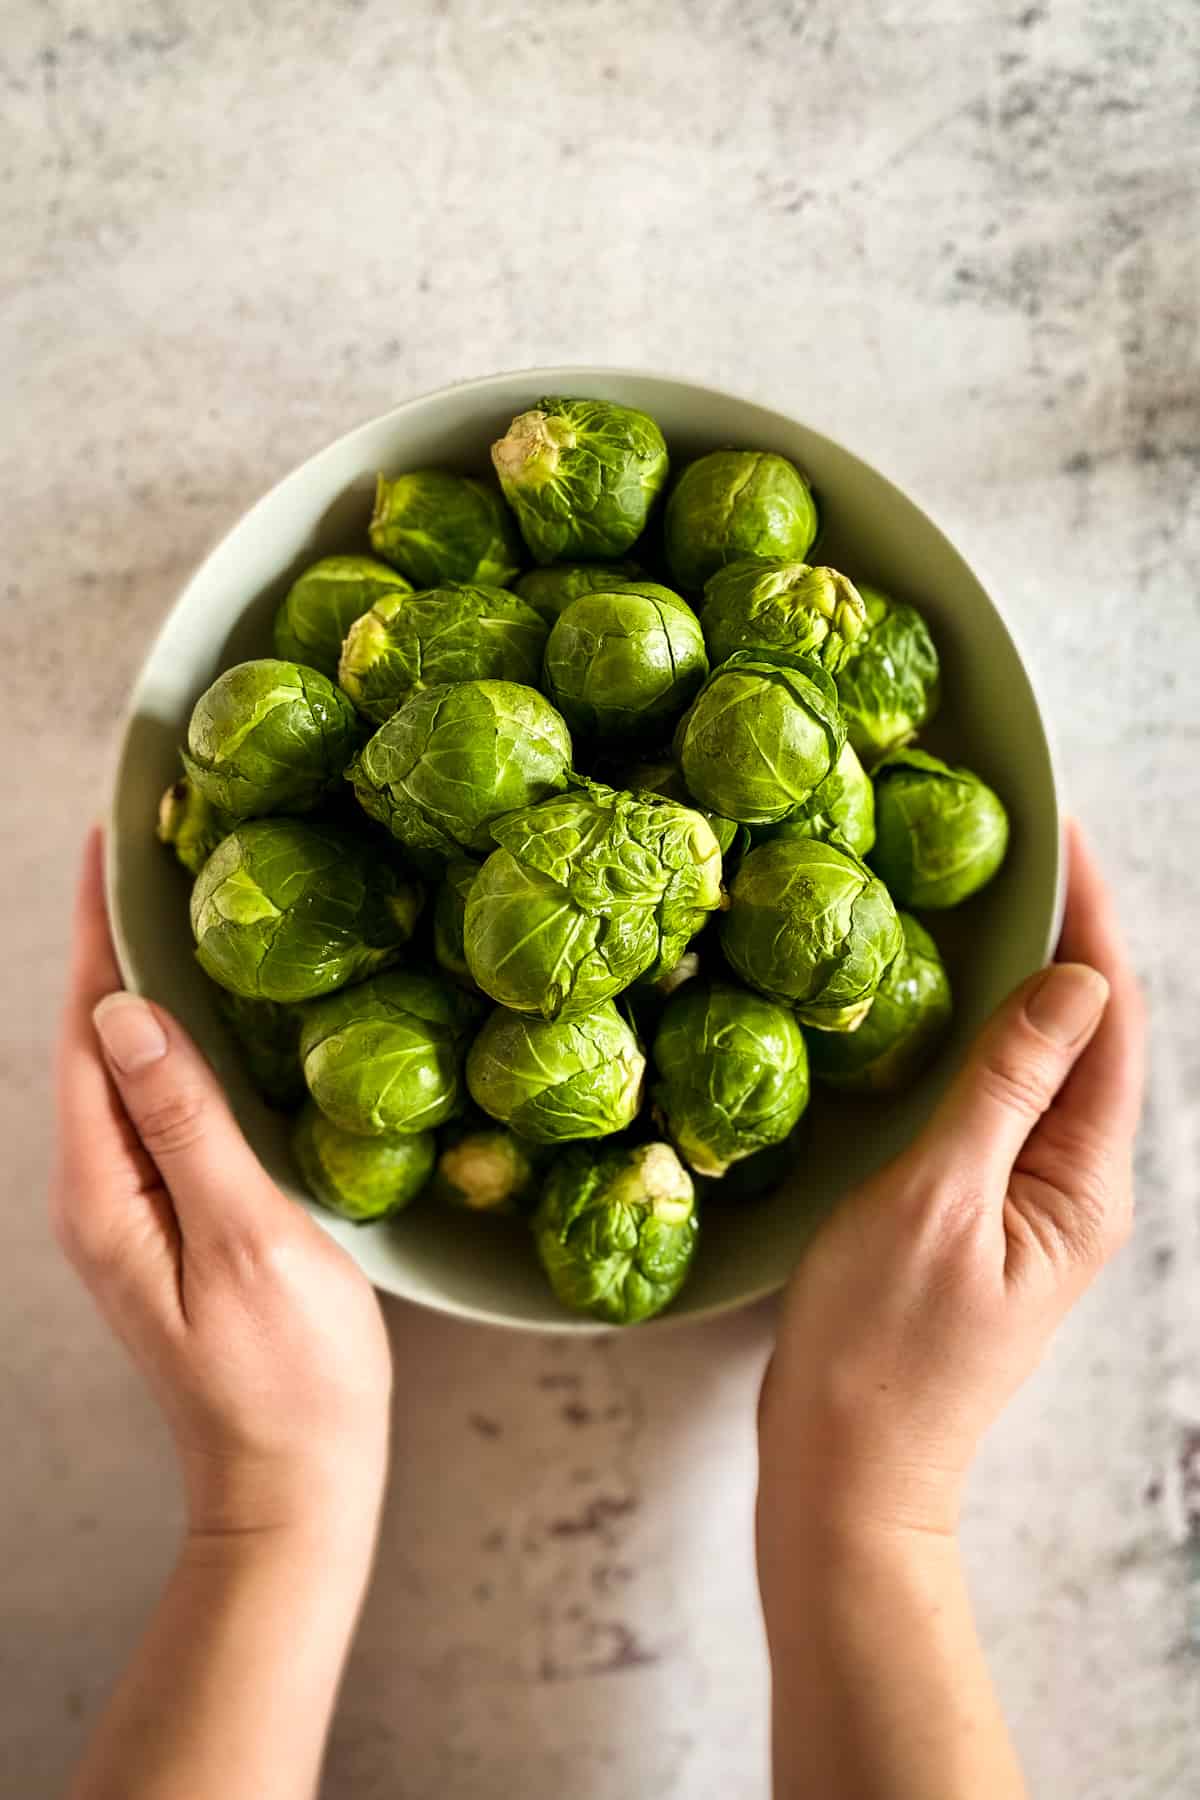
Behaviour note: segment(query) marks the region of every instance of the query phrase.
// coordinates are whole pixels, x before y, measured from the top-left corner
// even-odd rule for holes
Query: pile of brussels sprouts
[[[668,446],[651,417],[608,401],[548,398],[517,418],[491,452],[499,484],[424,468],[379,479],[367,553],[327,557],[299,575],[274,620],[274,655],[228,668],[195,703],[178,781],[162,800],[158,832],[194,877],[190,908],[197,956],[254,1081],[269,1103],[292,1111],[295,1160],[315,1200],[351,1221],[382,1221],[415,1201],[526,1217],[551,1289],[565,1305],[617,1324],[649,1319],[680,1293],[701,1237],[699,1207],[764,1192],[789,1166],[811,1083],[888,1094],[911,1082],[935,1049],[951,1014],[950,986],[935,941],[907,908],[929,913],[964,902],[997,872],[1007,848],[1006,810],[979,777],[909,746],[938,705],[938,654],[915,608],[810,561],[820,522],[808,478],[777,453],[721,448],[688,464],[668,486]]]

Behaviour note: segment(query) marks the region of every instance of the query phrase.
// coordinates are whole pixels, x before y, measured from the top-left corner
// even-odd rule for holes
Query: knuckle
[[[1040,1174],[1064,1194],[1063,1233],[1086,1261],[1100,1263],[1126,1240],[1132,1220],[1130,1183],[1116,1181],[1109,1144],[1103,1132],[1085,1120],[1068,1120],[1051,1113],[1044,1122],[1038,1162]]]
[[[229,1224],[216,1233],[207,1247],[207,1256],[214,1274],[224,1282],[231,1283],[245,1290],[256,1288],[261,1289],[277,1280],[280,1266],[284,1259],[285,1248],[274,1233],[262,1230],[248,1224]]]
[[[136,1120],[137,1130],[143,1144],[152,1157],[179,1155],[194,1147],[203,1136],[206,1123],[206,1107],[202,1096],[193,1090],[181,1089],[157,1096],[140,1109]]]
[[[1008,1052],[994,1054],[981,1064],[978,1074],[979,1084],[986,1098],[1022,1119],[1036,1117],[1044,1111],[1054,1091],[1053,1080],[1043,1059],[1027,1052],[1024,1056]]]
[[[71,1265],[90,1280],[103,1282],[116,1274],[125,1261],[124,1245],[120,1235],[108,1224],[94,1218],[86,1211],[61,1203],[52,1208],[51,1221],[55,1239],[61,1251]]]

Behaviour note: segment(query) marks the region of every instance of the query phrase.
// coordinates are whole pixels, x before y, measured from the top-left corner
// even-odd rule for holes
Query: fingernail
[[[141,997],[118,991],[103,998],[93,1010],[93,1022],[106,1056],[120,1073],[131,1074],[162,1058],[167,1052],[167,1038],[152,1008]]]
[[[1047,970],[1042,980],[1029,996],[1026,1003],[1027,1016],[1037,1029],[1054,1043],[1067,1047],[1078,1041],[1095,1023],[1107,1002],[1109,987],[1107,980],[1095,969],[1083,964],[1056,964]]]

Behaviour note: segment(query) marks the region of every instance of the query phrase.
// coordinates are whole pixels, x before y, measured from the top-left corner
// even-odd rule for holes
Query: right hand
[[[99,833],[89,841],[78,906],[73,973],[59,1057],[60,1155],[50,1201],[56,1234],[109,1324],[138,1364],[168,1419],[182,1465],[192,1536],[299,1531],[325,1541],[368,1541],[374,1529],[386,1467],[391,1368],[388,1342],[376,1297],[366,1277],[310,1216],[277,1189],[247,1144],[210,1069],[176,1021],[154,1004],[122,991],[104,911]]]
[[[786,1536],[794,1507],[838,1520],[945,1533],[955,1529],[962,1483],[981,1435],[1036,1364],[1055,1328],[1131,1228],[1133,1143],[1142,1100],[1145,1028],[1142,1002],[1103,882],[1077,828],[1071,827],[1069,900],[1057,964],[1028,978],[987,1025],[931,1123],[911,1147],[842,1201],[814,1238],[789,1283],[777,1344],[762,1395],[760,1526],[767,1558],[777,1529]]]

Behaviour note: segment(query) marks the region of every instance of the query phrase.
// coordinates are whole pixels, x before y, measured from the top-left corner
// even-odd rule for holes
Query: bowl
[[[824,1101],[800,1136],[795,1174],[772,1196],[745,1205],[708,1203],[697,1264],[680,1298],[655,1327],[710,1316],[764,1297],[784,1283],[820,1210],[910,1140],[923,1124],[970,1037],[1003,995],[1050,956],[1062,916],[1060,829],[1052,754],[1030,676],[994,597],[929,517],[884,477],[839,444],[784,414],[684,380],[608,368],[568,367],[487,376],[410,401],[348,433],[304,463],[251,508],[209,555],[178,597],[136,680],[119,751],[107,854],[107,880],[114,939],[125,982],[176,1013],[209,1055],[260,1158],[284,1188],[307,1206],[288,1155],[286,1122],[262,1105],[246,1079],[213,1009],[211,991],[193,959],[186,876],[153,837],[158,798],[177,772],[177,754],[195,698],[229,663],[271,652],[270,623],[278,601],[301,569],[320,555],[364,546],[376,472],[439,464],[484,473],[490,444],[514,416],[546,393],[579,394],[625,402],[651,413],[665,432],[675,464],[726,443],[781,452],[809,472],[823,507],[822,560],[918,604],[931,625],[943,662],[944,710],[923,743],[976,769],[1006,800],[1013,824],[1011,849],[999,877],[968,905],[933,922],[956,990],[956,1022],[943,1054],[916,1088],[891,1102]],[[536,1330],[581,1332],[607,1329],[562,1311],[549,1292],[521,1227],[419,1205],[390,1223],[356,1227],[312,1208],[379,1288],[449,1315]]]

